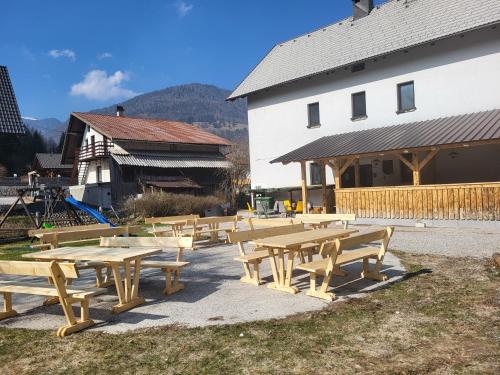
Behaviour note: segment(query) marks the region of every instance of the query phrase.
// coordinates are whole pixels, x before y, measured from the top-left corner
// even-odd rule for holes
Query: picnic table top
[[[325,228],[321,229],[312,230],[264,238],[252,241],[256,246],[261,247],[281,248],[288,249],[300,246],[305,243],[314,242],[322,242],[340,237],[343,237],[359,231],[355,229]]]
[[[299,220],[305,224],[326,224],[339,221],[341,220],[337,219],[324,219],[306,218],[300,218]]]
[[[24,254],[23,257],[30,258],[48,260],[63,260],[86,261],[119,262],[120,263],[153,255],[161,252],[163,250],[141,247],[117,248],[100,247],[96,246],[87,246],[83,247],[63,247],[52,250]]]

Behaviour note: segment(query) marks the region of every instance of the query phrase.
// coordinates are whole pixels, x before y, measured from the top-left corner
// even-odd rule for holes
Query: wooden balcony
[[[405,219],[449,220],[480,220],[487,221],[500,220],[500,181],[491,183],[471,183],[432,185],[381,187],[349,188],[335,190],[337,213],[351,213],[360,218]]]
[[[78,155],[78,159],[80,162],[84,161],[89,162],[87,161],[95,160],[108,157],[110,154],[110,149],[114,145],[110,142],[105,141],[96,142],[91,144],[87,146],[82,147],[79,151]]]

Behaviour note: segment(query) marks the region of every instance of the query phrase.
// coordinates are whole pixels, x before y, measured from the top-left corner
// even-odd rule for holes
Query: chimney
[[[370,14],[374,7],[374,1],[372,0],[353,0],[353,20],[356,20],[364,17]]]
[[[117,105],[119,106],[116,106],[116,116],[118,117],[122,117],[124,112],[124,108],[125,107]]]

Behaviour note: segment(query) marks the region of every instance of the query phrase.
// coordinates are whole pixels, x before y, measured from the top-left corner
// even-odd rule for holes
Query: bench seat
[[[367,258],[375,258],[378,256],[380,249],[373,247],[367,247],[369,248],[358,249],[360,250],[347,251],[337,256],[336,263],[338,265],[346,264],[355,261]],[[320,259],[297,266],[297,268],[308,272],[313,272],[324,276],[325,275],[329,260],[328,258],[324,259]]]
[[[0,292],[27,294],[37,295],[51,297],[58,297],[58,292],[54,285],[46,284],[24,282],[8,281],[0,281]],[[67,294],[75,298],[85,298],[106,292],[106,289],[98,288],[78,289],[72,288],[70,289],[66,288]]]
[[[320,252],[324,258],[308,262],[297,266],[297,269],[303,270],[309,272],[310,276],[310,286],[307,295],[331,301],[335,299],[335,294],[328,291],[330,281],[332,276],[345,276],[346,272],[339,266],[356,261],[363,260],[363,271],[360,277],[379,281],[383,281],[387,279],[386,275],[380,272],[386,251],[394,229],[393,227],[385,227],[387,228],[373,229],[367,232],[358,234],[345,238],[341,238],[337,239],[333,242],[327,242],[323,244]],[[318,275],[324,277],[321,285],[318,289],[316,283]],[[369,264],[370,259],[375,259],[376,261],[372,270],[370,270]],[[370,246],[375,242],[381,242],[379,247]]]
[[[161,269],[165,273],[165,277],[166,283],[165,288],[163,292],[166,295],[170,295],[184,289],[184,284],[180,283],[180,273],[181,269],[190,264],[189,262],[177,261],[160,261],[146,260],[141,263],[141,268],[154,268]]]
[[[159,269],[168,268],[182,268],[190,264],[189,262],[169,261],[152,261],[148,260],[141,263],[141,267],[146,268],[161,268]]]

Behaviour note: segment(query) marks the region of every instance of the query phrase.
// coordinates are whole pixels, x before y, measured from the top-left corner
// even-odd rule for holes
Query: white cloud
[[[193,4],[190,4],[184,1],[177,1],[174,5],[177,11],[177,13],[180,18],[184,18],[187,14],[193,10],[194,6]]]
[[[69,49],[65,49],[61,50],[54,49],[48,52],[49,56],[50,56],[56,59],[59,58],[64,57],[74,61],[76,60],[76,53],[73,51]]]
[[[111,58],[113,57],[111,53],[107,52],[105,52],[100,54],[96,57],[101,60],[104,59]]]
[[[125,72],[117,71],[113,74],[108,76],[107,72],[100,70],[92,70],[85,75],[84,80],[71,86],[70,96],[83,96],[88,99],[95,100],[127,99],[138,95],[138,93],[122,87],[122,83],[127,81],[130,79],[129,74]]]

